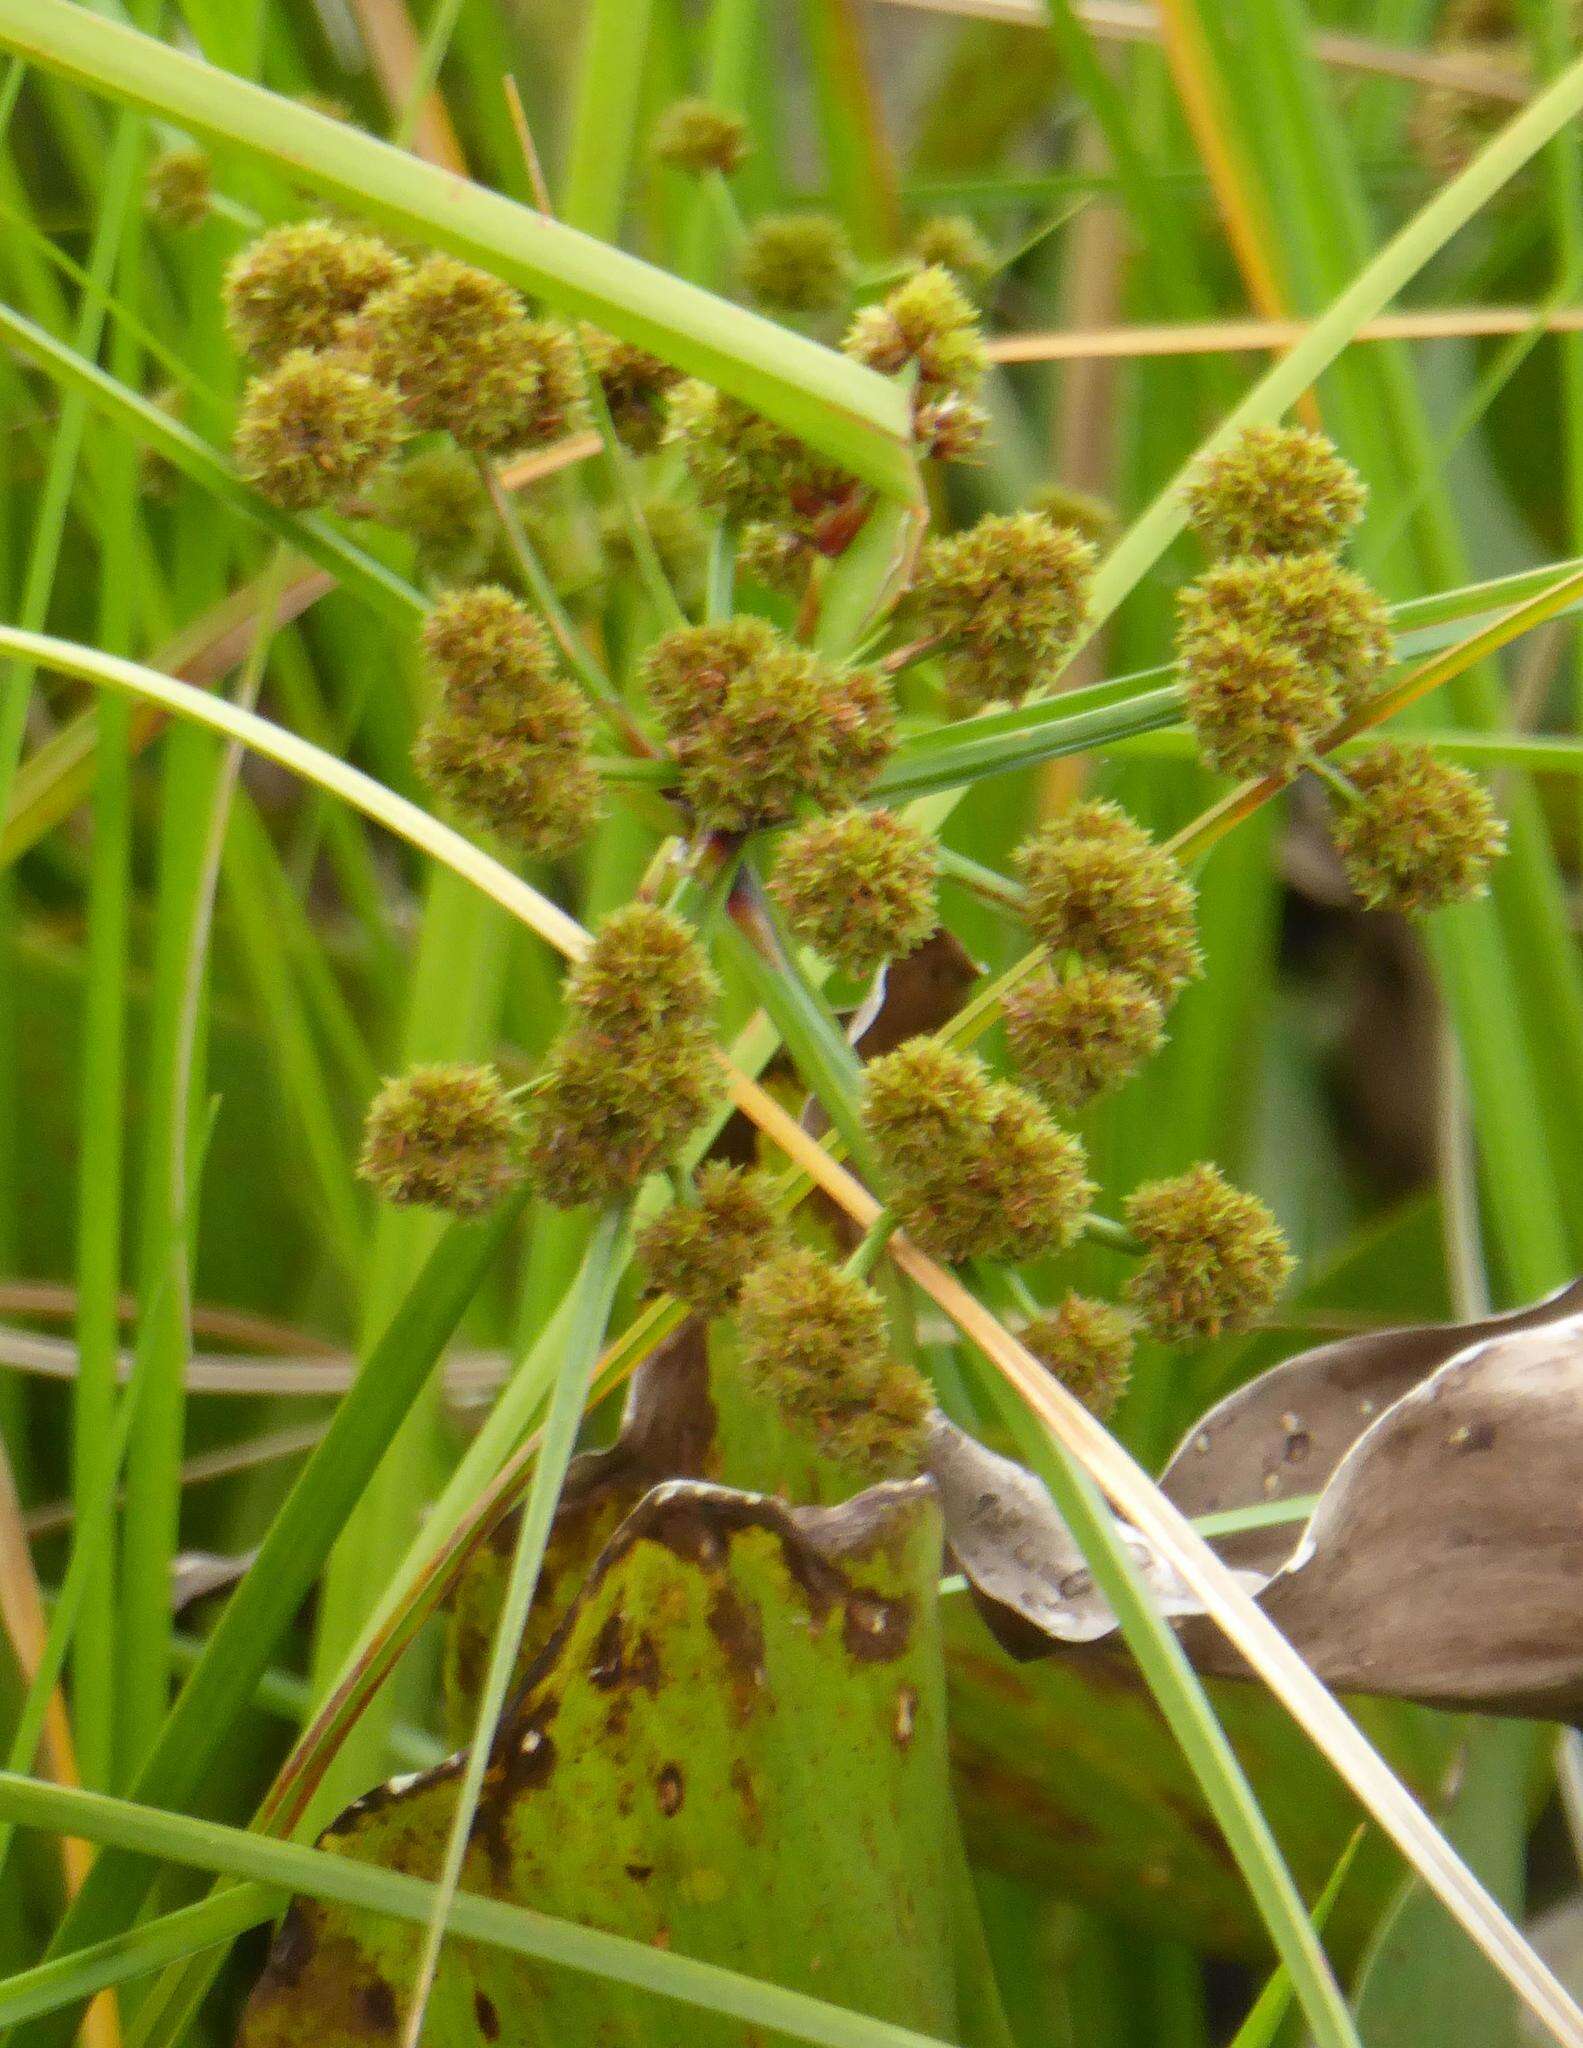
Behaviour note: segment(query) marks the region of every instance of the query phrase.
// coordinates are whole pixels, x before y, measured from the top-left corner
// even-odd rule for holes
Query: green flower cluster
[[[511,1191],[524,1178],[524,1122],[521,1111],[492,1066],[435,1064],[416,1067],[386,1083],[368,1109],[359,1172],[387,1202],[432,1207],[465,1215],[479,1213]]]
[[[670,912],[639,901],[609,914],[567,980],[568,1020],[546,1059],[530,1100],[528,1146],[532,1177],[541,1194],[557,1207],[612,1200],[633,1192],[647,1175],[666,1166],[706,1118],[723,1091],[710,1028],[719,988],[697,941],[687,926]]]

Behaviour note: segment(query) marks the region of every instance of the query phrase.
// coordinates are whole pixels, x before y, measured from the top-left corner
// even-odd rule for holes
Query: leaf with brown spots
[[[606,1546],[498,1729],[463,1873],[463,1887],[705,1958],[937,2036],[990,2048],[1004,2039],[956,1975],[959,1850],[947,1780],[941,1653],[936,1594],[943,1542],[932,1488],[924,1481],[875,1489],[836,1509],[801,1509],[693,1481],[654,1488]],[[392,2037],[405,2006],[414,1953],[407,1931],[380,1919],[303,1900],[293,1907],[245,2017],[241,2048],[360,2048]],[[674,2038],[674,2018],[637,1993],[459,1942],[445,1949],[424,2036],[436,2048],[561,2048],[569,2042],[628,2048]],[[456,1762],[378,1790],[346,1812],[324,1838],[327,1849],[420,1875],[436,1870],[459,1773]],[[698,2048],[768,2048],[738,2022],[696,2012],[686,2028]]]

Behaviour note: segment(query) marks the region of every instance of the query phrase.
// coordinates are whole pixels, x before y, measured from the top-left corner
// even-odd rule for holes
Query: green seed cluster
[[[936,888],[939,863],[931,837],[892,812],[856,810],[813,820],[789,833],[780,848],[771,887],[794,933],[847,975],[860,979],[870,975],[886,960],[910,953],[937,929]]]
[[[1032,1319],[1020,1333],[1023,1344],[1050,1372],[1055,1379],[1099,1420],[1108,1420],[1129,1385],[1134,1344],[1133,1321],[1124,1311],[1102,1301],[1069,1291],[1060,1307]]]
[[[1179,596],[1178,652],[1189,713],[1201,750],[1211,766],[1236,776],[1292,772],[1302,751],[1376,685],[1390,658],[1390,634],[1386,607],[1366,582],[1327,554],[1244,556],[1215,566]]]
[[[670,393],[665,439],[679,450],[702,508],[736,522],[769,521],[807,531],[827,512],[850,501],[855,488],[851,476],[812,452],[804,443],[747,406],[700,381],[688,379]]]
[[[408,272],[407,261],[376,237],[352,232],[327,221],[317,220],[272,228],[239,253],[228,266],[222,290],[227,330],[238,349],[266,368],[299,348],[322,352],[337,346],[346,323],[373,297]]]
[[[800,315],[815,315],[839,310],[850,296],[856,265],[844,231],[834,217],[819,212],[764,215],[753,224],[738,255],[738,272],[744,288],[756,302],[777,311]]]
[[[888,376],[915,368],[914,435],[921,449],[942,460],[957,460],[970,453],[982,438],[987,418],[975,400],[988,364],[975,310],[950,270],[933,263],[902,282],[879,304],[859,310],[842,345],[847,354]]]
[[[706,581],[709,543],[707,530],[693,506],[673,497],[646,497],[638,508],[663,573],[684,610],[695,610],[701,602]],[[600,514],[599,533],[607,568],[613,575],[634,576],[638,573],[638,559],[630,525],[623,507],[612,504]]]
[[[739,115],[697,97],[675,102],[663,111],[652,134],[651,149],[655,160],[698,177],[713,171],[729,177],[744,162],[750,147],[746,123]]]
[[[158,225],[180,232],[201,226],[210,214],[213,201],[213,163],[206,150],[191,144],[166,148],[151,160],[145,180],[145,202],[150,216]]]
[[[599,790],[588,756],[590,718],[583,700],[559,672],[545,631],[521,603],[500,587],[484,586],[457,592],[437,605],[425,621],[422,649],[438,686],[439,704],[419,733],[414,758],[420,775],[451,802],[525,851],[547,858],[566,852],[584,837],[597,814]]]
[[[583,330],[583,345],[590,374],[597,380],[609,412],[612,427],[625,446],[637,454],[651,453],[660,443],[666,424],[665,397],[681,380],[681,371],[643,348],[588,327]]]
[[[382,474],[374,495],[374,508],[381,522],[408,536],[415,544],[417,573],[427,583],[446,586],[470,582],[483,572],[494,551],[496,536],[495,514],[475,464],[452,443],[439,442],[421,449]]]
[[[1351,886],[1368,906],[1422,917],[1450,904],[1472,900],[1486,892],[1490,867],[1504,850],[1506,831],[1484,786],[1468,771],[1437,759],[1427,746],[1382,743],[1347,767],[1358,801],[1338,806],[1332,829]]]
[[[465,1215],[481,1212],[510,1192],[524,1178],[523,1115],[493,1067],[485,1065],[435,1064],[416,1067],[386,1083],[369,1108],[359,1172],[388,1203],[438,1208]]]
[[[540,445],[565,433],[578,412],[582,374],[571,335],[557,323],[530,318],[517,294],[501,280],[449,257],[432,255],[368,300],[344,332],[344,342],[376,377],[399,393],[411,425],[420,430],[449,432],[459,445],[478,454],[500,455]]]
[[[1053,955],[1073,954],[1083,965],[1123,971],[1137,977],[1161,1005],[1167,1004],[1202,967],[1194,929],[1194,891],[1176,861],[1115,803],[1093,801],[1080,804],[1050,821],[1018,849],[1016,863],[1027,890],[1027,918],[1038,940]]]
[[[298,348],[246,388],[233,446],[240,475],[273,503],[292,513],[341,503],[366,487],[396,451],[403,430],[399,406],[387,388],[340,358]]]
[[[1387,609],[1367,583],[1341,565],[1336,555],[1362,514],[1366,494],[1359,478],[1326,438],[1299,428],[1254,427],[1199,464],[1187,488],[1190,516],[1212,551],[1223,558],[1179,596],[1178,655],[1190,721],[1207,764],[1237,777],[1293,773],[1307,747],[1372,688],[1390,658]]]
[[[912,1475],[920,1466],[930,1405],[928,1388],[919,1374],[892,1356],[882,1302],[871,1288],[805,1248],[793,1246],[755,1268],[742,1286],[738,1314],[741,1371],[747,1384],[772,1402],[794,1432],[868,1481]]]
[[[1361,479],[1325,436],[1302,428],[1261,425],[1247,428],[1230,444],[1200,460],[1191,475],[1186,492],[1190,522],[1213,554],[1222,557],[1339,552],[1362,517],[1367,494]]]
[[[1124,1218],[1146,1254],[1129,1282],[1128,1298],[1152,1334],[1166,1342],[1202,1341],[1253,1322],[1273,1304],[1288,1279],[1293,1263],[1285,1239],[1265,1204],[1229,1183],[1216,1167],[1203,1162],[1177,1177],[1142,1185],[1127,1200]]]
[[[1165,1038],[1163,1005],[1143,977],[1125,969],[1074,963],[1063,969],[1042,968],[1007,996],[1004,1007],[1008,1044],[1022,1074],[1056,1109],[1073,1112],[1127,1079],[1160,1050]]]
[[[876,777],[892,745],[894,710],[885,681],[871,670],[837,670],[758,620],[743,617],[717,626],[677,628],[654,643],[643,664],[644,685],[678,762],[683,796],[704,828],[736,832],[785,821],[803,800],[828,808],[860,795]]]
[[[669,911],[635,902],[605,918],[586,957],[572,970],[567,987],[568,1021],[552,1047],[533,1093],[529,1115],[529,1152],[535,1185],[547,1200],[562,1208],[631,1194],[647,1175],[666,1166],[714,1108],[723,1087],[710,1033],[719,989],[692,931]]]
[[[920,1036],[870,1064],[867,1073],[863,1121],[884,1166],[891,1205],[910,1236],[924,1249],[950,1262],[981,1256],[1021,1261],[1066,1247],[1080,1231],[1093,1193],[1079,1139],[1055,1125],[1033,1097],[1011,1083],[993,1079],[978,1060]]]
[[[932,216],[920,224],[911,241],[910,252],[923,266],[944,269],[965,285],[983,281],[994,268],[995,255],[972,220],[964,214]]]
[[[733,1306],[747,1277],[775,1251],[785,1232],[759,1177],[733,1165],[710,1163],[698,1173],[695,1202],[676,1201],[642,1230],[635,1249],[654,1286],[677,1297],[698,1314],[713,1318],[724,1314]]]
[[[1073,528],[1059,526],[1039,513],[987,516],[965,532],[929,541],[924,548],[913,600],[923,632],[942,641],[947,649],[946,672],[952,696],[962,705],[979,706],[1002,698],[1018,703],[1035,685],[1049,682],[1085,619],[1096,556],[1092,546]]]

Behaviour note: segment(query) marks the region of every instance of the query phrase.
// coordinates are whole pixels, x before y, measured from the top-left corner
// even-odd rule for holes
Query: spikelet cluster
[[[1002,698],[1017,703],[1035,685],[1049,680],[1076,637],[1086,615],[1096,552],[1073,528],[1059,526],[1039,513],[986,516],[966,531],[926,543],[912,597],[923,631],[945,643],[947,684],[958,703],[975,707]]]
[[[1137,977],[1163,1006],[1201,969],[1194,927],[1194,893],[1178,863],[1115,803],[1093,801],[1080,804],[1051,820],[1017,850],[1016,863],[1027,890],[1027,918],[1037,938],[1052,955],[1072,954],[1086,966],[1123,971]]]
[[[1043,1098],[1062,1111],[1073,1112],[1130,1077],[1164,1044],[1164,1011],[1160,998],[1140,975],[1125,969],[1077,962],[1062,969],[1041,968],[1007,996],[1004,1007],[1008,1046],[1023,1075]]]
[[[517,294],[501,280],[448,256],[430,256],[363,303],[356,319],[343,329],[343,344],[373,375],[399,393],[410,422],[416,429],[448,432],[465,449],[494,456],[538,445],[564,434],[576,416],[581,394],[581,370],[571,335],[558,323],[530,318]]]
[[[1466,770],[1437,759],[1427,746],[1381,743],[1347,766],[1358,801],[1338,806],[1332,830],[1348,878],[1366,905],[1421,917],[1450,904],[1471,900],[1486,892],[1490,866],[1504,849],[1506,831],[1483,784]]]
[[[372,504],[381,521],[414,541],[418,574],[425,582],[445,586],[469,582],[482,574],[495,548],[495,515],[475,464],[453,445],[441,442],[419,450],[380,476]]]
[[[714,1108],[722,1089],[710,1032],[718,987],[692,932],[669,911],[636,902],[609,914],[567,981],[568,1022],[551,1048],[530,1102],[528,1144],[531,1172],[541,1194],[557,1207],[613,1200],[633,1192],[647,1175],[666,1166]]]
[[[295,350],[325,351],[337,345],[346,324],[372,296],[388,288],[408,272],[407,261],[375,236],[352,232],[327,221],[314,220],[271,228],[238,254],[227,268],[222,292],[227,329],[237,349],[267,368]]]
[[[1109,1419],[1129,1384],[1134,1343],[1133,1320],[1123,1311],[1102,1301],[1070,1291],[1058,1308],[1031,1319],[1020,1333],[1024,1346],[1049,1370],[1053,1377],[1100,1421]]]
[[[923,1378],[892,1355],[882,1301],[865,1283],[804,1248],[792,1246],[757,1267],[742,1286],[738,1312],[741,1369],[746,1383],[772,1402],[795,1433],[867,1481],[912,1475],[920,1464],[930,1403]]]
[[[1191,473],[1186,493],[1190,521],[1213,555],[1224,557],[1337,553],[1363,515],[1367,492],[1359,475],[1325,436],[1303,428],[1259,425],[1247,428],[1228,445],[1202,458]]]
[[[495,1068],[485,1065],[437,1064],[416,1067],[386,1083],[369,1108],[359,1172],[388,1203],[438,1208],[465,1215],[484,1211],[524,1179],[524,1119]]]
[[[805,800],[828,808],[859,796],[876,777],[892,744],[894,711],[887,686],[873,670],[836,670],[760,621],[744,618],[716,625],[675,629],[654,642],[642,667],[647,693],[679,764],[682,795],[706,830],[743,831],[783,821]]]
[[[1140,1186],[1126,1201],[1125,1222],[1144,1248],[1144,1256],[1129,1282],[1128,1298],[1152,1334],[1166,1342],[1205,1340],[1252,1323],[1273,1304],[1288,1279],[1293,1262],[1282,1233],[1264,1203],[1229,1183],[1216,1167],[1203,1162],[1178,1176]]]
[[[654,1287],[672,1294],[703,1317],[719,1317],[733,1306],[747,1277],[774,1252],[785,1233],[759,1177],[738,1167],[716,1162],[704,1166],[697,1176],[695,1201],[676,1201],[642,1230],[635,1249]]]
[[[929,938],[938,925],[935,896],[939,864],[931,837],[889,810],[855,811],[813,820],[789,833],[780,848],[771,887],[794,933],[847,975],[860,979],[872,974],[885,960],[906,955]]]
[[[1080,1141],[1054,1124],[1032,1096],[1010,1083],[993,1079],[975,1058],[920,1036],[872,1062],[867,1070],[863,1120],[885,1170],[890,1205],[917,1244],[948,1262],[983,1256],[1024,1261],[1069,1245],[1080,1229],[1093,1194]]]
[[[925,267],[937,267],[952,273],[964,286],[982,282],[993,271],[995,260],[993,252],[972,220],[964,214],[932,216],[920,224],[911,240],[910,253]]]
[[[858,311],[842,344],[846,354],[886,375],[897,375],[910,366],[915,369],[913,434],[921,449],[942,460],[957,460],[970,453],[982,438],[987,421],[975,398],[987,369],[987,358],[973,305],[947,267],[932,263],[902,282],[880,303]]]
[[[737,522],[766,521],[793,525],[811,538],[822,517],[851,503],[856,486],[848,473],[818,456],[801,441],[743,403],[697,380],[687,379],[670,393],[665,439],[678,448],[702,508]]]
[[[842,227],[834,217],[820,212],[764,215],[751,226],[738,255],[738,273],[745,291],[760,305],[793,315],[813,315],[832,312],[845,304],[851,292],[855,271],[853,254]]]
[[[146,176],[145,201],[149,214],[160,226],[176,231],[197,228],[208,218],[213,202],[213,163],[206,150],[192,144],[165,148],[151,160]]]
[[[390,391],[340,358],[299,348],[246,387],[233,446],[239,473],[271,502],[290,512],[303,512],[343,502],[365,488],[395,452],[402,434],[401,410]]]
[[[1202,752],[1210,765],[1233,775],[1291,772],[1302,750],[1374,686],[1390,659],[1390,634],[1386,607],[1369,585],[1326,553],[1246,557],[1219,563],[1179,595],[1178,653],[1189,714]]]
[[[709,534],[693,506],[671,496],[656,496],[643,499],[638,509],[662,570],[684,611],[693,611],[701,605],[707,573]],[[630,524],[622,506],[613,504],[600,513],[599,534],[608,569],[617,576],[637,576],[638,560]]]
[[[547,635],[536,619],[507,590],[483,585],[454,593],[435,607],[425,621],[422,650],[438,687],[438,705],[419,733],[414,756],[419,773],[446,799],[524,851],[547,857],[565,853],[586,834],[597,812],[597,783],[588,758],[589,715],[581,697],[559,672]]]
[[[635,453],[651,453],[659,444],[666,425],[665,397],[681,379],[680,371],[646,349],[586,326],[581,337],[590,374],[598,381],[616,435]]]
[[[713,171],[729,177],[750,152],[746,122],[738,115],[698,97],[673,102],[660,114],[651,139],[651,150],[655,160],[698,177]]]

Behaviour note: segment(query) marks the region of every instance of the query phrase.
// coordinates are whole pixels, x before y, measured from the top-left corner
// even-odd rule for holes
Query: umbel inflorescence
[[[628,340],[544,318],[489,273],[324,220],[268,231],[232,263],[224,289],[229,330],[253,369],[236,430],[238,468],[280,507],[372,518],[406,537],[430,606],[416,639],[414,768],[433,802],[552,889],[573,881],[602,820],[626,804],[665,837],[633,900],[606,912],[564,980],[559,1025],[521,1088],[484,1065],[421,1066],[387,1083],[369,1111],[361,1171],[382,1198],[474,1214],[525,1183],[542,1209],[633,1203],[637,1266],[649,1285],[725,1331],[731,1370],[819,1455],[862,1481],[918,1468],[932,1395],[914,1360],[915,1300],[870,1282],[888,1228],[964,1273],[1019,1268],[1022,1341],[1066,1390],[1104,1417],[1125,1398],[1137,1338],[1194,1345],[1263,1317],[1286,1284],[1291,1258],[1270,1210],[1206,1162],[1117,1194],[1112,1222],[1074,1117],[1128,1083],[1166,1044],[1172,1006],[1204,971],[1193,874],[1120,803],[1088,793],[1043,810],[988,898],[1031,947],[1002,990],[998,1035],[971,1047],[955,1025],[911,1036],[869,1062],[838,1123],[884,1204],[881,1227],[848,1260],[773,1173],[714,1153],[728,1107],[718,1049],[726,922],[796,987],[794,1013],[841,1037],[829,992],[848,1002],[931,940],[953,870],[928,824],[887,786],[900,744],[944,717],[999,731],[1025,700],[1056,690],[1087,626],[1104,516],[1057,491],[926,540],[877,610],[843,638],[826,631],[825,601],[874,505],[866,486],[775,421]],[[1362,745],[1393,658],[1386,608],[1340,555],[1365,511],[1362,482],[1328,442],[1300,428],[1257,427],[1225,442],[1190,477],[1186,511],[1211,560],[1179,597],[1177,659],[1186,721],[1208,767],[1280,782],[1309,767],[1326,775],[1340,856],[1365,904],[1422,915],[1480,891],[1503,834],[1482,786],[1424,746]],[[900,278],[873,290],[833,220],[803,212],[751,221],[729,254],[741,296],[833,336],[851,360],[906,382],[919,461],[960,462],[984,436],[985,346],[970,289],[987,290],[995,259],[969,222],[944,218],[918,228]],[[653,138],[654,163],[726,196],[749,140],[734,114],[692,101],[670,108]],[[632,488],[594,502],[587,470],[517,493],[513,458],[555,452],[594,424]],[[1063,1262],[1093,1238],[1130,1263],[1107,1299],[1069,1286]],[[842,1062],[830,1053],[800,1077],[826,1087]]]

